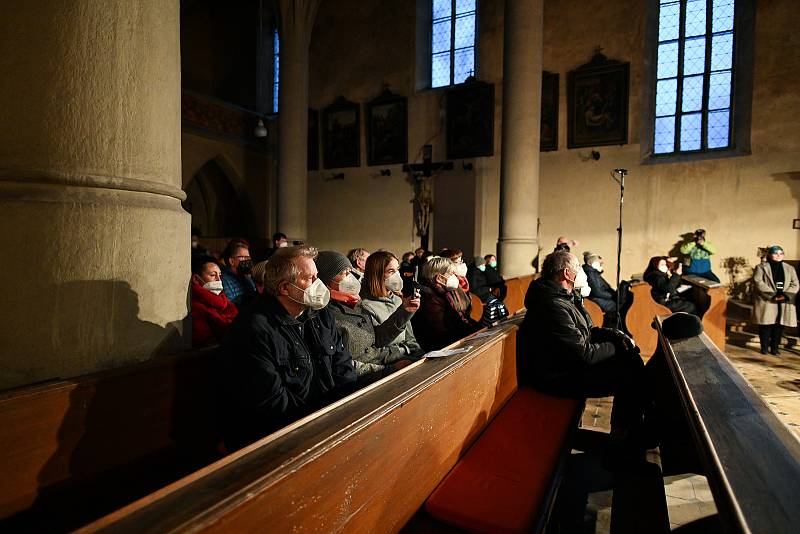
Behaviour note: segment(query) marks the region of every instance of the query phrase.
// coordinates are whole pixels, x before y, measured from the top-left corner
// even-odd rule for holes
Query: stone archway
[[[234,186],[230,176],[216,160],[210,160],[197,171],[185,189],[187,197],[183,204],[184,209],[192,215],[192,227],[198,229],[203,236],[212,237],[247,236],[252,234],[254,227],[252,210],[246,200],[241,197]]]

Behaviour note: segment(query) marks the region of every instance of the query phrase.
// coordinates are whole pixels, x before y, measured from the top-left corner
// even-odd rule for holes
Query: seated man
[[[247,244],[241,241],[233,241],[226,247],[222,258],[226,264],[222,271],[223,289],[228,299],[241,309],[248,301],[258,293],[251,276],[253,264]]]
[[[489,254],[484,257],[486,267],[485,271],[486,280],[491,289],[491,293],[493,294],[502,301],[504,300],[507,294],[507,288],[504,279],[498,270],[498,265],[497,258],[494,254]]]
[[[570,240],[565,236],[559,236],[557,240],[556,247],[555,245],[554,251],[563,250],[570,252],[572,248],[576,248],[580,243],[576,240]]]
[[[587,298],[596,303],[605,314],[604,324],[608,325],[612,325],[616,324],[617,303],[617,293],[602,276],[604,268],[603,264],[603,260],[598,254],[586,251],[583,256],[584,258],[584,264],[582,267],[587,276],[588,285],[591,291]]]
[[[370,253],[365,248],[356,248],[350,250],[347,255],[348,260],[351,262],[353,268],[352,272],[356,279],[360,281],[364,274],[365,265]]]
[[[710,257],[717,252],[717,248],[705,239],[707,232],[703,229],[697,229],[694,233],[691,239],[683,244],[680,249],[681,254],[686,256],[684,273],[695,275],[719,283],[720,279],[712,271]]]
[[[488,283],[486,273],[486,262],[483,257],[477,256],[468,268],[467,277],[471,293],[475,294],[482,302],[486,303],[496,298],[491,292],[492,286]]]
[[[191,300],[192,334],[192,345],[196,347],[220,343],[238,312],[236,306],[228,300],[223,290],[223,284],[221,280],[221,272],[216,260],[212,256],[192,255]]]
[[[559,250],[548,255],[543,262],[541,278],[531,283],[525,298],[526,314],[517,336],[517,364],[518,380],[521,385],[529,385],[547,394],[577,398],[615,396],[611,418],[612,443],[630,443],[627,437],[641,429],[646,391],[643,362],[631,339],[618,330],[594,327],[580,297],[574,290],[576,281],[583,274],[576,256],[564,250]]]
[[[267,251],[265,255],[265,259],[269,259],[275,252],[281,248],[289,247],[288,239],[285,233],[279,232],[275,232],[272,237],[272,247]]]
[[[318,253],[313,247],[299,247],[280,248],[269,260],[264,275],[264,292],[249,309],[242,312],[232,326],[224,346],[220,372],[223,407],[220,411],[225,442],[229,449],[234,450],[285,426],[349,393],[357,379],[351,355],[345,346],[332,314],[326,308],[330,295],[328,289],[318,277],[314,259]]]

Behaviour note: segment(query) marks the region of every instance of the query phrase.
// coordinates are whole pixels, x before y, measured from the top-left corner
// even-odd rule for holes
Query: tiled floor
[[[780,357],[760,355],[757,337],[738,324],[733,324],[725,353],[733,364],[765,401],[774,412],[793,432],[800,440],[800,345],[795,338],[790,337],[785,342]],[[670,524],[672,530],[716,513],[716,508],[706,478],[695,473],[664,478]],[[610,412],[613,398],[588,399],[582,418],[582,428],[604,432],[610,431]],[[610,523],[610,493],[605,491],[589,494],[589,509],[596,516],[595,533],[609,533]]]

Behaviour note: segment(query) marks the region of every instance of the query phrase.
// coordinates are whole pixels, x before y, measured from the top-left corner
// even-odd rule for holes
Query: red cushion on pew
[[[499,533],[526,532],[532,526],[550,481],[580,401],[553,397],[528,389],[519,389],[427,500],[426,510],[437,519],[473,532]]]

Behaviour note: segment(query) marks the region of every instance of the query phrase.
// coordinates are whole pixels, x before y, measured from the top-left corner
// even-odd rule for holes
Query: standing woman
[[[391,319],[396,310],[410,301],[412,297],[404,299],[399,296],[403,287],[403,281],[399,271],[399,264],[397,259],[390,251],[376,251],[366,259],[364,276],[362,280],[361,290],[362,306],[369,314],[375,327]],[[404,329],[389,345],[397,347],[410,357],[420,357],[424,352],[415,337],[411,322],[407,322]]]
[[[765,354],[780,355],[779,348],[784,326],[793,327],[797,325],[795,306],[793,302],[800,286],[795,268],[783,262],[784,252],[780,246],[774,245],[767,250],[767,261],[760,264],[754,269],[753,319],[755,323],[759,325],[759,334],[761,353]]]

